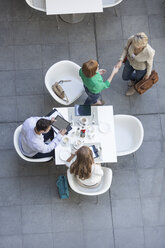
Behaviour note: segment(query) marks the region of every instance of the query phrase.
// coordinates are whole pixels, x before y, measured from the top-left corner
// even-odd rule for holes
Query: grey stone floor
[[[101,248],[165,248],[165,118],[165,86],[164,82],[165,60],[165,8],[162,4],[162,0],[124,0],[117,8],[119,17],[115,16],[113,9],[105,9],[103,14],[87,15],[83,22],[73,25],[62,22],[58,31],[55,16],[47,16],[43,13],[35,11],[26,5],[25,0],[0,0],[0,135],[1,139],[0,146],[0,248],[82,248]],[[142,121],[145,132],[143,145],[135,154],[119,158],[117,164],[108,164],[113,170],[113,181],[110,191],[99,197],[99,204],[96,206],[96,198],[81,197],[82,203],[78,206],[79,196],[72,192],[69,200],[59,200],[55,183],[58,175],[67,172],[65,167],[54,166],[52,162],[38,165],[27,163],[19,158],[15,152],[12,139],[15,128],[28,117],[34,115],[41,116],[57,105],[44,87],[44,75],[48,68],[54,63],[60,60],[67,59],[74,61],[80,65],[85,61],[91,58],[96,58],[102,68],[108,69],[107,77],[120,54],[123,46],[128,37],[139,31],[147,32],[151,44],[156,51],[154,66],[160,77],[159,83],[142,96],[136,95],[129,98],[125,96],[126,84],[121,80],[121,70],[113,81],[111,87],[102,93],[107,105],[113,105],[115,114],[131,114],[137,116]],[[76,102],[83,103],[85,94]]]

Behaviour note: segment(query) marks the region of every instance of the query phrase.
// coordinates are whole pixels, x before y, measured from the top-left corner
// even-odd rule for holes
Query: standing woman
[[[118,67],[114,67],[114,68],[111,74],[108,79],[104,82],[102,77],[101,75],[106,72],[104,69],[99,70],[99,66],[97,61],[95,60],[90,60],[84,63],[83,63],[82,67],[79,72],[79,74],[84,84],[84,86],[86,93],[88,96],[84,104],[87,105],[103,105],[104,103],[105,102],[98,98],[102,97],[100,95],[100,94],[103,89],[109,88],[111,82],[114,76],[118,71]]]
[[[135,35],[130,37],[127,42],[127,45],[126,45],[118,62],[116,65],[119,69],[122,65],[122,62],[126,59],[123,71],[122,78],[124,81],[131,80],[128,84],[129,87],[126,93],[126,96],[130,96],[134,94],[136,92],[134,88],[134,85],[142,79],[148,79],[151,73],[153,64],[153,59],[155,54],[155,50],[148,44],[148,38],[146,34],[142,32],[140,32]]]

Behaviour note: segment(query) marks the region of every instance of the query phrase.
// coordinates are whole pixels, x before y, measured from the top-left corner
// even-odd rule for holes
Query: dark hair
[[[51,124],[51,121],[43,118],[42,118],[37,121],[36,126],[37,131],[46,131]]]
[[[86,77],[90,77],[89,78],[95,75],[98,67],[98,62],[95,60],[90,60],[88,61],[84,63],[83,63],[82,67],[82,71]]]
[[[93,155],[91,150],[90,148],[86,146],[82,146],[82,147],[78,149],[77,154],[76,153],[77,157],[76,160],[71,164],[70,169],[70,173],[72,173],[76,176],[83,180],[84,179],[88,179],[91,175],[92,164],[94,163]]]

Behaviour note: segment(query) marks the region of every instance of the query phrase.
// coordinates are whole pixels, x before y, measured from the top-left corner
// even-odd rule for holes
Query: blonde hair
[[[90,148],[86,146],[82,146],[77,152],[77,157],[75,161],[75,162],[72,163],[70,169],[70,173],[72,173],[76,176],[83,180],[84,179],[88,179],[91,175],[92,164],[94,163],[93,155],[91,150]]]
[[[136,36],[135,34],[132,41],[134,46],[138,48],[145,47],[146,46],[148,42],[148,38],[146,34],[143,32],[139,32],[141,33],[137,33]]]
[[[90,60],[88,61],[84,63],[83,63],[82,67],[82,71],[86,77],[90,77],[89,78],[94,76],[96,73],[98,66],[98,62],[95,60]]]

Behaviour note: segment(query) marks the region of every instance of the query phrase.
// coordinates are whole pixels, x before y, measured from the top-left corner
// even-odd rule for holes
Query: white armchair
[[[79,72],[80,66],[73,62],[66,60],[58,62],[50,67],[45,76],[45,85],[47,89],[51,95],[55,100],[56,101],[63,105],[69,105],[75,101],[83,94],[84,90],[83,83],[79,75]],[[68,98],[69,102],[66,102],[57,96],[52,89],[52,85],[56,82],[60,81],[61,80],[71,80],[71,82],[65,82],[62,84],[62,88],[63,88]]]
[[[102,0],[103,4],[103,8],[106,8],[113,7],[121,3],[123,0]]]
[[[21,125],[17,127],[14,133],[13,141],[15,149],[17,153],[22,159],[27,161],[30,162],[46,162],[52,159],[52,157],[40,158],[29,158],[22,154],[22,153],[19,146],[19,136],[21,132],[22,126],[23,125]]]
[[[40,11],[46,12],[46,1],[44,0],[26,0],[26,2],[30,7]]]
[[[144,135],[144,130],[141,122],[140,121],[140,120],[133,116],[129,115],[115,115],[114,118],[115,133],[116,143],[117,156],[122,156],[130,154],[138,150],[142,143]]]
[[[104,193],[110,188],[112,180],[112,170],[109,168],[102,167],[104,174],[101,180],[101,182],[97,187],[93,188],[84,187],[80,185],[77,181],[76,177],[72,174],[70,173],[70,169],[67,170],[67,176],[69,184],[72,190],[79,194],[91,196],[96,196]]]

